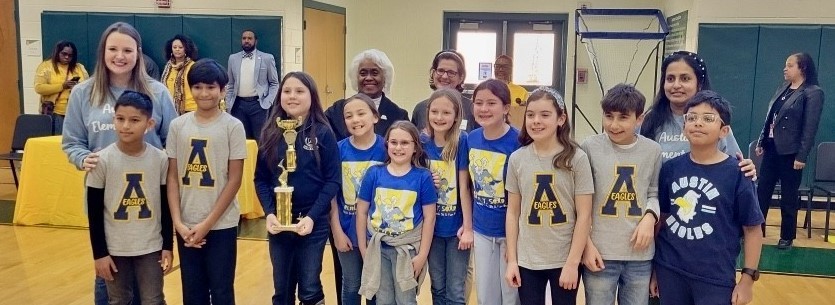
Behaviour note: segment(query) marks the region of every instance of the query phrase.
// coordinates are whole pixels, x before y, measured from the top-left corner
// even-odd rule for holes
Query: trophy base
[[[295,232],[297,231],[297,227],[294,225],[274,225],[276,226],[272,226],[272,229],[276,230],[279,232]]]

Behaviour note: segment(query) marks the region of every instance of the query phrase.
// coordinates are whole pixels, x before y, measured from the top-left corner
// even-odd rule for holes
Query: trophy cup
[[[275,187],[274,191],[276,195],[276,217],[279,225],[272,227],[280,232],[287,231],[296,231],[296,227],[292,222],[292,204],[291,199],[294,188],[287,185],[288,170],[280,164],[285,160],[281,161],[278,166],[282,171],[278,178],[279,186]]]
[[[276,118],[276,123],[278,127],[283,130],[283,135],[284,139],[288,146],[286,153],[286,171],[293,172],[295,171],[297,162],[296,156],[295,143],[297,136],[296,128],[303,123],[303,117],[300,116],[296,119],[288,119],[284,120],[280,118]]]

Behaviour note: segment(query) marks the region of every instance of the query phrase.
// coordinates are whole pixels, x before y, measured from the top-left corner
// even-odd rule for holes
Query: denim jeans
[[[329,224],[326,216],[319,219],[314,220],[314,227],[311,233],[305,236],[300,236],[293,232],[282,232],[278,234],[268,236],[270,257],[273,269],[274,293],[272,300],[273,305],[293,305],[295,298],[295,292],[298,291],[298,299],[304,304],[315,304],[325,299],[320,277],[322,270],[323,252],[329,233]]]
[[[506,239],[503,237],[499,238],[486,236],[475,232],[474,237],[475,277],[478,305],[484,305],[488,304],[519,305],[520,303],[519,296],[517,288],[512,287],[504,280],[507,264],[505,257],[506,251]]]
[[[405,291],[401,290],[397,285],[395,278],[394,270],[396,270],[397,256],[397,250],[393,247],[388,246],[384,244],[381,248],[381,276],[379,289],[376,294],[376,302],[381,305],[417,305],[417,288],[413,288]],[[417,250],[413,249],[410,252],[410,258],[414,258]]]
[[[361,297],[358,292],[361,284],[361,280],[363,264],[363,260],[358,248],[355,248],[347,252],[339,252],[337,253],[342,272],[342,285],[341,289],[342,301],[341,305],[361,305]],[[376,303],[372,300],[366,300],[366,305],[373,305]]]
[[[177,234],[177,239],[181,271],[181,278],[183,293],[183,303],[187,305],[196,304],[235,304],[234,289],[234,282],[236,265],[237,243],[237,227],[227,228],[228,229],[212,230],[205,237],[206,243],[200,248],[185,247],[182,238]]]
[[[106,282],[103,278],[99,277],[95,277],[94,286],[94,305],[108,305],[109,301],[108,293],[107,289]],[[132,305],[141,305],[139,294],[134,294]],[[134,291],[138,291],[138,284],[134,281],[133,288],[134,286]]]
[[[441,237],[435,236],[433,238],[428,260],[431,283],[432,300],[434,305],[463,305],[466,303],[465,292],[468,265],[469,265],[470,250],[458,250],[459,239],[455,236],[451,237]]]
[[[147,254],[138,256],[127,257],[121,256],[111,256],[118,271],[113,273],[114,281],[106,281],[107,291],[109,298],[109,304],[127,305],[132,304],[132,301],[137,294],[140,298],[143,305],[161,305],[165,304],[163,292],[163,271],[159,262],[161,255],[161,250]],[[138,283],[138,290],[133,288],[135,283]]]
[[[605,269],[598,272],[592,272],[587,269],[583,270],[583,282],[585,286],[586,303],[590,304],[614,304],[616,298],[619,305],[646,305],[649,297],[649,285],[652,269],[652,261],[634,261],[604,260]]]

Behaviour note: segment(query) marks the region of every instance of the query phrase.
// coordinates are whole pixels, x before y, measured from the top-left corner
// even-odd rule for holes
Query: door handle
[[[329,89],[329,85],[326,85],[326,88],[325,93],[328,94],[330,94],[334,92]]]

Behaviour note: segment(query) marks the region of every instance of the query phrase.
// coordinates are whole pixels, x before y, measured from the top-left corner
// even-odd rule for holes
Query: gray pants
[[[116,266],[118,272],[113,272],[114,281],[105,281],[109,300],[108,304],[112,305],[131,304],[134,294],[139,293],[142,305],[160,305],[165,304],[163,292],[163,271],[160,265],[161,251],[158,251],[143,255],[127,257],[121,256],[111,256]],[[133,291],[134,283],[135,277],[139,292]]]
[[[520,301],[517,288],[512,287],[504,280],[507,267],[505,255],[507,250],[505,238],[498,238],[490,237],[475,233],[474,238],[475,278],[478,302],[479,305],[519,305]]]

